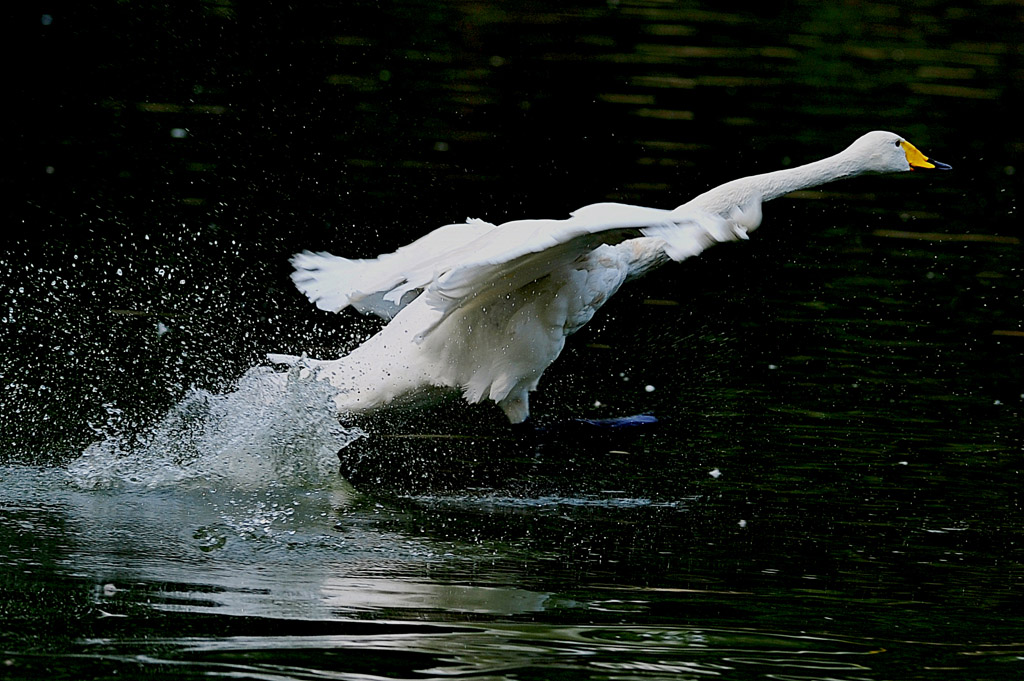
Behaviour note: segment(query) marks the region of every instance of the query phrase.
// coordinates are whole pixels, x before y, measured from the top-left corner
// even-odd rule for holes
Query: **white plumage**
[[[427,399],[438,389],[460,389],[469,403],[493,400],[514,424],[529,416],[528,393],[536,388],[542,372],[559,356],[567,336],[580,329],[623,283],[667,262],[694,256],[715,243],[743,239],[761,223],[761,203],[791,191],[866,172],[895,172],[948,166],[929,160],[897,134],[877,131],[865,135],[839,154],[804,166],[735,180],[715,188],[672,211],[606,202],[575,210],[568,219],[519,220],[496,225],[477,220],[443,226],[393,253],[366,260],[351,260],[324,253],[304,252],[293,257],[295,285],[321,309],[337,312],[348,306],[390,321],[381,331],[346,356],[330,362],[272,354],[274,363],[307,364],[318,379],[329,381],[337,392],[335,402],[341,416]]]

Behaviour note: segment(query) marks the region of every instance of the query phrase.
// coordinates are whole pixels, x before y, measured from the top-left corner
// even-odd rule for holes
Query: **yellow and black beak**
[[[911,171],[919,169],[927,169],[950,170],[951,166],[947,164],[928,158],[908,141],[902,140],[900,144],[904,151]]]

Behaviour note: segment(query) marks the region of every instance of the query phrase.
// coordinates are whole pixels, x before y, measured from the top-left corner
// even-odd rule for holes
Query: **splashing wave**
[[[287,373],[276,372],[268,366],[250,368],[239,380],[235,390],[224,395],[194,389],[145,435],[125,444],[124,437],[110,436],[91,445],[67,468],[74,484],[90,488],[132,485],[155,487],[192,481],[216,481],[243,486],[320,484],[337,478],[337,451],[363,435],[362,431],[339,424],[329,384],[309,379],[308,370],[296,367]]]

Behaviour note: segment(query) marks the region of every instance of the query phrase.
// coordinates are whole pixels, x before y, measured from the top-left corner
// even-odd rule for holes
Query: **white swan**
[[[899,172],[950,166],[931,160],[895,133],[876,131],[864,135],[840,153],[806,165],[731,181],[704,193],[672,211],[606,202],[577,209],[568,219],[519,220],[496,225],[477,220],[444,226],[395,252],[366,260],[350,260],[324,253],[305,252],[293,257],[295,285],[323,310],[337,312],[349,306],[391,321],[378,333],[340,360],[323,361],[273,354],[271,362],[306,366],[316,378],[329,382],[337,392],[334,400],[341,416],[425,400],[436,389],[461,390],[467,402],[495,401],[513,424],[522,422],[529,416],[528,397],[545,369],[559,356],[567,336],[580,329],[621,285],[671,260],[681,261],[716,243],[746,238],[761,223],[761,203],[790,192],[865,173]]]

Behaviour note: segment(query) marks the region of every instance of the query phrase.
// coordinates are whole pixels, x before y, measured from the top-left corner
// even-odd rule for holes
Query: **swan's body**
[[[460,390],[471,404],[490,398],[516,424],[529,416],[528,393],[536,388],[542,372],[559,356],[567,336],[580,329],[623,283],[669,261],[695,256],[713,243],[743,239],[761,223],[761,203],[789,192],[868,172],[901,172],[921,168],[949,168],[924,157],[918,150],[894,133],[877,131],[864,135],[840,154],[799,167],[734,180],[706,192],[671,211],[605,202],[584,207],[565,220],[523,220],[494,225],[477,220],[442,227],[397,251],[371,260],[349,260],[324,253],[303,253],[293,257],[295,285],[323,310],[339,311],[348,306],[391,320],[381,331],[346,356],[329,362],[274,355],[272,361],[307,365],[319,380],[329,381],[337,391],[335,402],[341,416],[422,400],[438,389]]]

